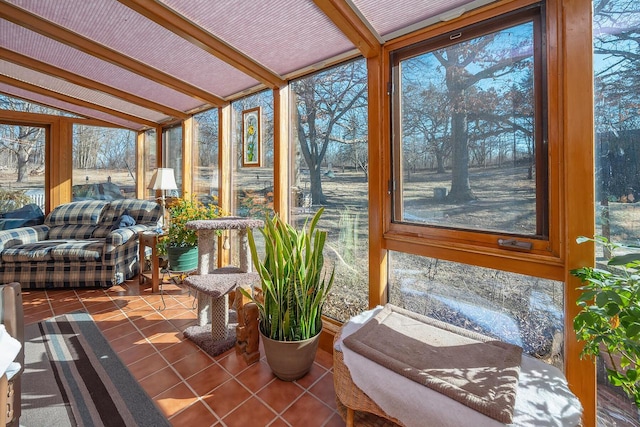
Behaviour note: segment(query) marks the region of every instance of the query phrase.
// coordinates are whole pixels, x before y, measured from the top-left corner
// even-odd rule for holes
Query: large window
[[[429,233],[428,229],[444,231],[455,229],[468,232],[463,238],[469,242],[490,240],[504,249],[531,250],[536,241],[549,240],[548,156],[546,144],[542,71],[544,67],[542,25],[539,7],[529,9],[445,34],[425,42],[398,50],[392,54],[393,78],[393,182],[389,185],[393,195],[392,222],[416,233]]]
[[[76,124],[73,128],[73,201],[90,199],[109,200],[135,197],[136,177],[135,133],[131,131],[121,129],[90,126]]]
[[[144,174],[145,194],[147,199],[151,199],[155,198],[155,190],[147,189],[154,171],[158,166],[157,159],[157,143],[156,145],[157,138],[155,129],[151,129],[144,133],[144,164],[143,168]]]
[[[564,283],[529,276],[395,252],[390,255],[389,283],[390,287],[390,302],[415,312],[522,347],[524,352],[559,368],[564,369]]]
[[[218,124],[218,109],[211,109],[194,116],[195,128],[195,134],[193,152],[193,192],[199,196],[204,202],[212,202],[218,198],[219,194],[219,181],[218,158],[219,151],[218,144],[219,129]]]
[[[273,91],[264,91],[236,101],[232,104],[234,125],[233,176],[233,213],[243,217],[262,217],[273,212],[274,159],[273,154]],[[254,116],[257,124],[256,128],[255,143],[259,147],[255,152],[258,157],[254,158],[252,162],[248,162],[243,149],[243,119],[248,111],[259,112]]]
[[[39,126],[0,124],[0,214],[19,209],[28,204],[36,204],[44,213],[45,207],[45,145],[47,129]]]
[[[163,149],[163,159],[162,166],[168,168],[173,168],[176,182],[178,189],[169,193],[168,196],[180,196],[182,193],[181,189],[182,185],[183,169],[182,165],[183,153],[183,141],[182,126],[174,126],[174,127],[163,129],[162,139]]]
[[[39,125],[24,123],[5,123],[0,125],[0,213],[4,213],[21,207],[26,204],[36,204],[43,212],[45,209],[45,171],[46,167],[45,150],[48,128]],[[74,117],[71,114],[16,98],[0,94],[0,109],[20,112]]]
[[[336,269],[336,278],[324,310],[324,315],[344,321],[368,308],[368,149],[366,64],[364,60],[357,60],[292,82],[293,131],[291,153],[291,177],[290,222],[299,228],[321,207],[326,208],[319,226],[329,231],[325,252],[325,265]]]
[[[596,233],[602,235],[615,242],[636,245],[640,243],[640,160],[640,116],[638,109],[640,101],[640,9],[636,0],[594,0],[593,44],[594,48],[595,146]],[[638,425],[639,419],[637,409],[618,387],[613,387],[604,376],[604,368],[609,362],[605,356],[598,359],[598,410],[599,426],[627,426]],[[606,268],[607,255],[597,248],[596,259],[597,268]]]

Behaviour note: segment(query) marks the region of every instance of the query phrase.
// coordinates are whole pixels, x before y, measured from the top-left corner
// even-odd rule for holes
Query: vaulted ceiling
[[[289,80],[356,56],[375,56],[384,42],[439,21],[449,19],[493,0],[82,0],[0,0],[0,93],[46,105],[82,116],[99,119],[129,129],[139,130],[176,121],[202,110],[221,105],[260,89],[281,87]]]

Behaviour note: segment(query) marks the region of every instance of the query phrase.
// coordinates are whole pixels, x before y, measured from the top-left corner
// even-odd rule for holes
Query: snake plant
[[[317,229],[317,225],[323,211],[322,207],[310,221],[306,222],[302,230],[297,230],[276,216],[265,218],[265,226],[259,230],[265,238],[265,255],[263,260],[259,260],[253,233],[249,230],[248,237],[253,263],[261,281],[261,292],[256,294],[241,290],[244,294],[258,305],[260,330],[266,336],[272,339],[282,341],[298,341],[312,338],[322,330],[321,314],[323,306],[333,284],[335,271],[323,272],[324,259],[323,250],[328,233]]]

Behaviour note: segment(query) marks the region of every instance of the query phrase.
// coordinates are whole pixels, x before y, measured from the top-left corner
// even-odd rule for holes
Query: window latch
[[[523,250],[531,250],[533,246],[531,242],[523,241],[519,241],[515,239],[498,239],[498,246],[508,249]]]

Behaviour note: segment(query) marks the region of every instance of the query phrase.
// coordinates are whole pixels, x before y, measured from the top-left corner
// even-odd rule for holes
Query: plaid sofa
[[[113,201],[90,200],[75,202],[58,206],[46,217],[43,225],[0,231],[0,283],[19,282],[23,288],[110,287],[138,274],[138,232],[156,228],[162,215],[162,209],[156,202],[133,199],[124,199]],[[135,221],[135,225],[120,227],[123,215],[129,215]]]

